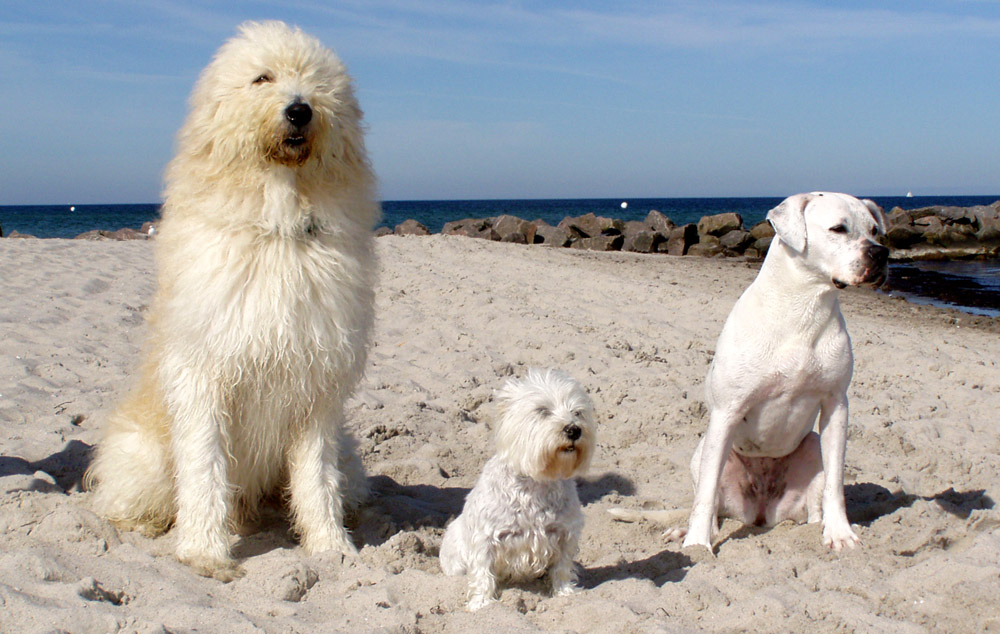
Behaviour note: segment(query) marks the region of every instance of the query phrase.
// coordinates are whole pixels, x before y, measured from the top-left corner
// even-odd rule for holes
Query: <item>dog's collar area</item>
[[[322,226],[316,221],[314,217],[310,215],[306,219],[302,227],[302,233],[304,237],[316,237],[322,233]]]

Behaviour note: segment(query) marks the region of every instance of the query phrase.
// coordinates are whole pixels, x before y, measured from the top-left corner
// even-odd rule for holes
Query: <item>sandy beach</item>
[[[143,316],[154,286],[152,241],[0,240],[0,631],[7,632],[677,632],[1000,632],[1000,428],[1000,320],[907,303],[863,289],[847,289],[840,299],[855,349],[846,481],[847,509],[864,547],[840,554],[822,548],[819,525],[781,525],[769,531],[725,521],[716,557],[662,540],[663,524],[614,522],[608,508],[688,510],[693,494],[688,468],[690,455],[708,422],[701,389],[719,332],[732,304],[757,273],[748,261],[551,249],[436,235],[380,238],[376,329],[366,377],[348,407],[349,425],[357,436],[376,498],[351,523],[360,554],[307,556],[296,546],[280,508],[265,511],[258,532],[239,538],[234,550],[247,575],[229,585],[197,576],[172,558],[173,535],[153,539],[117,530],[92,512],[79,482],[104,418],[128,386],[143,341]],[[560,367],[576,377],[592,395],[599,417],[599,447],[589,474],[578,482],[586,520],[578,562],[582,592],[550,599],[538,583],[506,589],[499,603],[472,614],[465,610],[465,578],[443,576],[436,556],[446,523],[458,513],[492,447],[493,393],[509,375],[523,375],[528,367]]]

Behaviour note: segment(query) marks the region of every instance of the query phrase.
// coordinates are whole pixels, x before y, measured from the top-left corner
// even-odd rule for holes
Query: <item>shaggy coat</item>
[[[499,582],[532,580],[547,575],[553,593],[559,595],[575,592],[574,560],[584,521],[574,477],[587,471],[596,443],[596,424],[592,402],[578,382],[563,372],[530,370],[525,380],[509,380],[497,396],[503,410],[496,432],[497,454],[488,460],[459,517],[449,525],[440,548],[440,563],[447,575],[469,575],[469,608],[475,610],[496,599]]]
[[[362,375],[373,318],[375,271],[372,230],[379,216],[353,85],[340,61],[314,38],[278,22],[245,23],[203,72],[190,98],[191,112],[179,134],[178,153],[168,167],[162,219],[157,232],[158,288],[147,319],[148,340],[136,388],[110,417],[87,478],[97,511],[121,526],[156,534],[176,524],[178,557],[203,574],[229,579],[238,574],[230,555],[230,529],[252,516],[262,497],[277,491],[287,494],[295,528],[306,551],[355,551],[344,526],[344,508],[357,505],[366,495],[365,474],[344,427],[343,405]]]

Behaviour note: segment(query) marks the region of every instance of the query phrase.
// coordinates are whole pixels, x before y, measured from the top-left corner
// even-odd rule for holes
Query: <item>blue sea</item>
[[[779,204],[783,198],[668,198],[457,200],[435,201],[383,201],[383,225],[390,227],[412,218],[421,222],[433,232],[439,232],[446,222],[466,218],[480,218],[508,214],[529,220],[541,219],[556,225],[562,218],[590,213],[628,220],[641,220],[653,209],[660,211],[679,225],[698,221],[702,216],[727,212],[740,213],[747,228],[764,219],[768,210]],[[948,305],[973,313],[1000,317],[1000,263],[992,261],[954,261],[894,264],[891,279],[899,280],[899,286],[888,292],[916,302]],[[143,223],[158,219],[159,204],[113,205],[0,206],[0,226],[5,236],[13,230],[43,238],[71,238],[94,229],[114,230],[125,227],[139,229]],[[954,196],[870,197],[887,211],[896,206],[906,209],[934,206],[962,206],[989,205],[1000,199],[1000,195],[982,196]]]

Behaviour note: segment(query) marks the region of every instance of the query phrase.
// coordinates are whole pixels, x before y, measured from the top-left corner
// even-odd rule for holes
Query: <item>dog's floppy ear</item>
[[[799,194],[787,198],[776,207],[769,211],[766,218],[771,224],[781,241],[797,252],[802,252],[806,245],[806,225],[804,217],[804,210],[809,201],[813,198],[813,194]]]
[[[877,225],[879,234],[885,234],[886,230],[886,220],[882,209],[873,201],[869,199],[863,199],[862,202],[868,209],[875,220]]]

